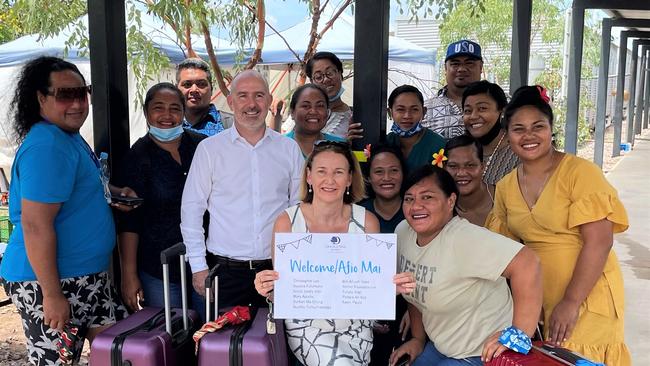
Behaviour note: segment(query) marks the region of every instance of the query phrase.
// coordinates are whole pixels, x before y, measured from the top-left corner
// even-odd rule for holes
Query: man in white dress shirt
[[[273,223],[281,211],[298,202],[298,192],[304,160],[298,145],[292,140],[266,127],[265,121],[272,99],[267,83],[257,71],[247,70],[237,75],[231,85],[231,93],[226,99],[234,114],[234,127],[204,140],[198,146],[184,188],[181,210],[181,229],[193,275],[193,286],[198,293],[205,293],[204,284],[209,269],[219,263],[219,306],[249,305],[266,306],[265,300],[255,292],[253,280],[257,271],[271,268],[271,244]],[[208,239],[204,238],[203,217],[206,208],[210,215]]]

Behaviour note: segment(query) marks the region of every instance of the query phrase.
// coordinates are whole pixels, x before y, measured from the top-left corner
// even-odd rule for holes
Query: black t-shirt
[[[374,205],[374,199],[367,199],[362,201],[358,204],[362,206],[371,212],[376,216],[379,221],[380,225],[380,233],[394,233],[396,227],[399,223],[405,219],[402,208],[389,220],[386,220],[376,213]]]
[[[133,232],[139,235],[137,262],[138,269],[158,278],[162,279],[162,267],[160,261],[160,252],[165,249],[183,240],[180,229],[181,215],[181,201],[184,186],[194,154],[199,142],[207,136],[185,130],[182,135],[179,150],[181,164],[175,161],[170,153],[160,148],[148,134],[137,140],[126,155],[121,173],[116,181],[117,186],[129,186],[145,201],[139,207],[127,213],[118,213],[118,232]],[[170,268],[170,279],[176,283],[179,279],[179,266],[172,264]]]

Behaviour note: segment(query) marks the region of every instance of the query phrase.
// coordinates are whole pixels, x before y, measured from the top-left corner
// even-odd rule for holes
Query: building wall
[[[439,30],[440,20],[428,19],[420,19],[417,24],[408,17],[398,17],[396,20],[396,28],[395,35],[405,39],[425,48],[434,49],[439,49],[440,60],[444,59],[446,51],[446,45],[441,44],[440,34]],[[531,44],[531,55],[530,62],[529,81],[531,82],[544,70],[545,64],[545,58],[549,57],[561,45],[544,43],[541,36],[541,32],[535,32],[533,29],[533,38]],[[484,61],[484,66],[485,78],[494,82],[494,76],[490,69],[496,59],[501,59],[510,55],[510,49],[504,49],[494,45],[486,45],[482,50]],[[508,82],[499,84],[508,92],[509,87]],[[511,40],[511,34],[507,37]],[[442,67],[442,61],[439,66]]]
[[[439,28],[440,20],[428,19],[420,19],[417,24],[408,17],[397,17],[396,22],[396,28],[395,35],[410,41],[422,47],[439,50],[440,60],[444,59],[446,51],[446,45],[441,44]],[[529,76],[528,83],[533,83],[536,77],[544,71],[547,59],[559,49],[563,48],[562,44],[556,43],[545,43],[542,39],[541,32],[532,29],[533,35],[530,47]],[[618,64],[618,54],[619,46],[612,42],[610,52],[609,73],[606,112],[606,120],[609,125],[613,116],[616,91],[616,79]],[[485,79],[494,81],[494,77],[491,71],[494,59],[510,55],[510,49],[504,49],[494,45],[486,45],[483,49]],[[587,111],[586,117],[591,127],[595,122],[595,108],[597,97],[597,76],[598,70],[595,70],[596,77],[582,80],[582,88],[587,90],[587,97],[594,107]],[[628,90],[630,83],[630,68],[631,52],[628,52],[627,61],[627,68],[625,84]],[[509,86],[507,82],[503,82],[499,84],[509,94]],[[438,87],[445,82],[437,82],[432,88]],[[626,116],[627,103],[624,103],[624,119]],[[441,61],[438,68],[442,68]]]

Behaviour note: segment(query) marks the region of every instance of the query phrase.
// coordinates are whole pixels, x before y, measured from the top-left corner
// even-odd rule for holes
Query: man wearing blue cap
[[[462,95],[468,84],[481,80],[483,62],[480,45],[470,40],[461,40],[448,45],[445,61],[445,72],[447,85],[440,89],[436,97],[427,100],[424,104],[427,109],[427,114],[423,117],[422,125],[441,135],[446,139],[450,139],[456,136],[463,134],[465,130],[462,119],[463,110],[461,105]]]

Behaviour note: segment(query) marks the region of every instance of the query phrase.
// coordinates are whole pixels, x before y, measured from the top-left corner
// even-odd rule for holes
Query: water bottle
[[[108,204],[112,203],[110,190],[109,186],[110,176],[110,170],[108,160],[108,154],[105,152],[101,152],[99,160],[100,164],[100,177],[104,192],[104,196]]]

